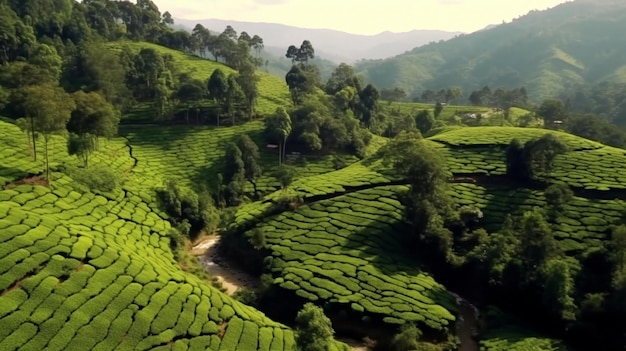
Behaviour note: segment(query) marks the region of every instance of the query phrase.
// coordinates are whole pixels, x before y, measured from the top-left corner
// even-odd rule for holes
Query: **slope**
[[[624,32],[624,19],[626,15],[626,6],[619,2],[610,2],[571,1],[545,11],[534,11],[511,22],[486,30],[454,38],[442,43],[434,43],[414,49],[410,52],[385,60],[360,62],[354,69],[380,88],[402,87],[412,96],[419,95],[423,89],[436,89],[459,86],[467,93],[487,85],[491,87],[526,87],[531,99],[538,101],[542,99],[557,96],[565,90],[577,85],[595,83],[605,80],[624,82],[623,68],[624,38],[612,34]]]
[[[135,52],[139,52],[143,48],[150,48],[154,49],[162,55],[171,55],[177,68],[180,73],[187,73],[196,79],[207,81],[210,76],[215,69],[219,68],[227,74],[234,73],[233,69],[222,64],[195,56],[186,54],[180,51],[174,50],[155,44],[144,42],[127,42],[117,42],[106,44],[111,50],[120,51],[123,46],[127,46]],[[262,115],[272,114],[278,106],[285,106],[291,103],[288,89],[285,80],[265,72],[259,71],[260,80],[258,84],[259,94],[256,108],[258,113]]]
[[[238,208],[231,233],[249,238],[262,233],[266,239],[266,263],[277,287],[302,299],[330,303],[336,309],[384,324],[417,323],[435,330],[449,330],[458,309],[446,288],[421,269],[420,260],[406,245],[406,234],[409,229],[403,218],[404,208],[397,197],[406,189],[404,180],[399,178],[378,157],[374,156],[340,170],[296,180],[287,190],[268,195],[262,200]],[[545,129],[502,127],[473,127],[453,129],[428,138],[427,143],[445,156],[446,166],[451,173],[449,193],[458,206],[474,206],[484,214],[480,224],[489,232],[499,231],[507,214],[520,215],[537,207],[546,208],[545,184],[521,184],[506,178],[505,149],[511,139],[516,138],[523,141],[548,133]],[[557,157],[550,181],[565,183],[572,187],[575,196],[565,207],[563,214],[550,222],[557,244],[566,255],[568,264],[579,270],[577,259],[582,259],[604,247],[613,226],[621,221],[626,204],[624,170],[626,151],[560,132],[554,133],[568,145],[570,151]],[[486,349],[519,348],[542,345],[559,349],[563,346],[557,341],[534,336],[532,332],[508,328],[490,330],[485,336],[483,345]],[[302,203],[287,207],[282,205],[285,199],[301,198]]]
[[[71,178],[61,172],[54,172],[54,181],[50,188],[37,185],[15,183],[26,171],[37,173],[42,166],[28,159],[28,154],[18,158],[26,147],[11,143],[20,135],[18,127],[0,121],[1,150],[11,150],[12,157],[2,159],[2,169],[14,171],[2,174],[5,182],[11,182],[0,193],[0,318],[0,347],[4,350],[86,350],[142,349],[167,350],[293,350],[295,344],[293,331],[281,324],[271,321],[260,312],[236,301],[194,276],[184,272],[174,259],[171,249],[170,226],[166,219],[130,190],[122,189],[100,195],[85,191]],[[110,148],[101,148],[99,160],[117,171],[124,170],[128,163],[109,163],[107,157],[113,157],[108,151],[119,151],[118,158],[132,160],[121,142],[113,140]],[[71,164],[74,160],[56,148],[55,158]],[[333,344],[333,350],[345,349],[343,344]]]

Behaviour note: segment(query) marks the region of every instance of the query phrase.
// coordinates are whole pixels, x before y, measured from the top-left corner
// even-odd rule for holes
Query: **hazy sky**
[[[162,12],[167,10],[175,17],[191,19],[207,19],[211,18],[229,20],[278,23],[308,28],[326,28],[361,34],[376,34],[384,31],[401,32],[417,29],[438,29],[452,31],[470,32],[481,29],[490,24],[498,24],[504,21],[509,21],[534,9],[542,10],[567,1],[563,0],[153,0]]]

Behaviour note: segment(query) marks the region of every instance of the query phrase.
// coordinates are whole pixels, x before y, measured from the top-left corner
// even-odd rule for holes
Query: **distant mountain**
[[[309,40],[313,45],[318,56],[339,63],[343,62],[352,63],[359,59],[379,59],[391,57],[428,43],[452,38],[462,33],[431,30],[418,30],[402,33],[385,32],[375,35],[360,35],[326,29],[310,29],[270,23],[257,23],[215,19],[191,20],[175,18],[177,24],[193,28],[195,24],[200,23],[210,30],[220,32],[229,24],[238,32],[245,31],[251,34],[256,34],[262,37],[266,46],[283,48],[285,52],[289,45],[299,46],[303,40]]]
[[[425,89],[437,89],[460,86],[466,94],[485,85],[492,87],[526,87],[531,98],[536,101],[550,97],[554,97],[573,87],[603,81],[626,82],[626,28],[626,0],[575,0],[544,11],[533,11],[509,23],[491,26],[471,34],[459,36],[448,41],[426,45],[389,59],[360,61],[355,65],[355,70],[363,75],[366,81],[371,82],[380,88],[401,87],[414,97]]]

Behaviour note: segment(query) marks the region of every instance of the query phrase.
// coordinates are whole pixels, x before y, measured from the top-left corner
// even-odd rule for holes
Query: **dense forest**
[[[624,110],[620,81],[583,85],[571,84],[547,97],[543,86],[507,76],[485,80],[426,67],[439,80],[414,86],[389,80],[378,84],[371,61],[353,67],[342,62],[324,80],[316,63],[315,44],[305,38],[283,49],[291,64],[278,78],[264,72],[263,37],[228,27],[216,34],[199,24],[191,30],[175,29],[171,13],[160,11],[152,1],[66,0],[0,0],[0,229],[0,325],[1,349],[321,350],[350,350],[340,339],[350,335],[370,350],[561,350],[624,349],[626,279],[626,134],[619,128]],[[546,12],[534,13],[487,32],[415,49],[413,54],[425,58],[435,48],[451,60],[458,51],[485,50],[501,30],[546,23],[549,14],[608,15],[609,4],[598,4],[587,14],[588,2],[576,1]],[[255,278],[256,287],[243,287],[231,294],[209,270],[217,266],[240,269]],[[217,262],[193,253],[209,240],[219,241]],[[600,59],[583,63],[591,71],[605,69]],[[545,52],[531,39],[521,50]],[[617,33],[610,22],[602,33]],[[516,60],[528,58],[516,50]],[[616,58],[612,50],[603,59]]]

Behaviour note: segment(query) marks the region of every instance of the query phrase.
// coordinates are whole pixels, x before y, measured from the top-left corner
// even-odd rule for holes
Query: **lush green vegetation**
[[[361,61],[355,69],[368,81],[381,88],[402,88],[410,98],[417,96],[425,89],[437,90],[458,85],[467,95],[472,91],[487,85],[493,87],[525,87],[531,100],[539,101],[571,92],[572,88],[608,81],[624,83],[623,62],[618,59],[622,53],[622,39],[607,41],[600,40],[602,33],[618,33],[623,31],[623,23],[617,19],[623,16],[625,9],[621,2],[595,2],[575,1],[560,5],[547,11],[533,11],[510,22],[491,29],[460,36],[450,40],[418,47],[407,53],[383,60]],[[597,54],[604,49],[605,54]]]
[[[371,337],[366,343],[393,350],[423,349],[452,350],[469,341],[460,335],[478,336],[482,349],[564,349],[561,339],[590,348],[615,349],[622,345],[623,325],[611,322],[624,319],[626,286],[625,153],[623,134],[611,131],[610,124],[569,113],[570,103],[548,98],[534,108],[528,96],[541,96],[553,75],[543,74],[535,90],[484,87],[469,94],[472,106],[449,105],[463,99],[463,92],[452,80],[408,103],[402,86],[366,85],[350,65],[339,64],[324,83],[314,62],[315,50],[309,39],[285,49],[293,64],[283,80],[260,72],[263,38],[229,27],[215,36],[199,24],[190,32],[175,30],[169,12],[161,13],[151,1],[26,1],[0,0],[0,69],[0,111],[9,117],[0,121],[0,320],[0,345],[4,349],[78,349],[347,350],[347,346],[333,340],[336,331]],[[242,290],[237,296],[268,314],[228,297],[188,251],[194,238],[220,233],[219,254],[259,277],[259,291]],[[453,290],[487,308],[487,327],[454,336],[467,305]],[[583,70],[591,63],[569,49],[550,47],[551,58],[572,69]],[[598,102],[589,108],[595,113],[619,114],[618,92],[610,91],[606,113]],[[501,28],[467,37],[485,39],[534,19],[534,13]],[[446,71],[462,84],[478,72],[490,79],[484,68],[468,67],[461,76],[447,66]],[[520,318],[514,320],[493,318],[492,305]],[[555,9],[584,10],[585,3],[573,3]],[[416,51],[424,54],[440,43]],[[586,99],[603,97],[595,90]]]

